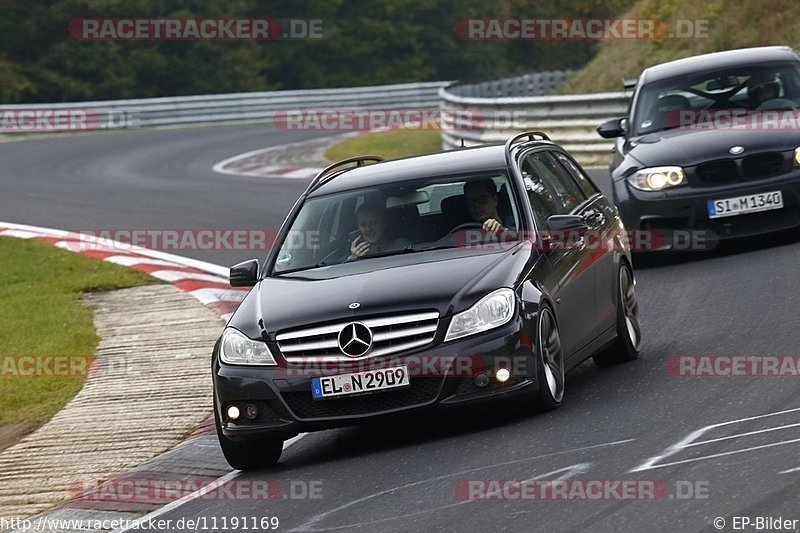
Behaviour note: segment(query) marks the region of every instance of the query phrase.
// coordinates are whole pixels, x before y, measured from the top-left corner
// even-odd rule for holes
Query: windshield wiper
[[[363,260],[363,259],[383,257],[394,255],[398,255],[417,252],[421,250],[409,246],[404,248],[395,250],[389,250],[382,252],[362,256],[357,260]]]
[[[314,265],[310,266],[299,267],[292,269],[276,272],[276,275],[280,275],[289,274],[301,271],[314,269],[329,266],[327,262],[322,261]]]

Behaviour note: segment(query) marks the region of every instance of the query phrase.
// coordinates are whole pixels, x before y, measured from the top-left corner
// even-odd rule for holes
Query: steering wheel
[[[449,235],[461,230],[472,229],[483,229],[483,223],[477,222],[471,221],[473,222],[468,222],[460,224],[449,231],[448,234]]]

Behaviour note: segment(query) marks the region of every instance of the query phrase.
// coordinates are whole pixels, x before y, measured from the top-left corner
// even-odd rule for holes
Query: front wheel
[[[223,454],[231,467],[238,470],[254,470],[274,466],[280,458],[283,447],[283,440],[274,438],[264,438],[252,441],[246,441],[238,442],[230,439],[223,434],[216,407],[214,411],[215,423],[218,437]]]
[[[537,376],[538,386],[536,403],[542,410],[547,411],[558,408],[562,402],[565,386],[565,380],[564,361],[559,332],[554,315],[548,306],[542,306],[539,313],[538,327],[536,348],[537,352]]]
[[[603,367],[630,361],[638,357],[641,340],[641,329],[638,316],[638,303],[635,291],[635,284],[633,274],[630,268],[626,263],[622,263],[619,270],[618,281],[617,314],[617,337],[611,345],[593,357],[596,364]]]

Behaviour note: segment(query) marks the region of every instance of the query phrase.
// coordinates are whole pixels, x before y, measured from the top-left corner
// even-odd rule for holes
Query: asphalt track
[[[713,531],[716,516],[727,520],[723,530],[732,530],[734,516],[800,518],[800,394],[799,377],[677,377],[666,370],[669,357],[683,355],[799,355],[800,340],[799,241],[792,233],[739,242],[704,255],[696,252],[638,260],[636,266],[644,337],[641,357],[632,363],[600,371],[589,361],[568,374],[566,401],[556,413],[522,416],[511,405],[497,404],[484,409],[308,434],[288,448],[276,470],[238,475],[231,484],[264,479],[279,480],[286,496],[273,501],[197,499],[162,514],[161,519],[278,516],[281,530],[388,531],[444,530],[479,531]],[[275,229],[304,186],[304,182],[218,175],[211,171],[212,164],[238,153],[316,135],[278,131],[265,126],[127,132],[0,143],[0,220],[65,229],[132,228]],[[538,477],[578,480],[649,480],[666,489],[664,497],[654,501],[463,501],[457,488],[474,479],[525,480]],[[254,255],[246,251],[177,251],[183,255],[227,265]],[[322,497],[309,500],[289,490],[314,481]],[[203,468],[225,468],[221,453],[205,448]],[[594,172],[602,188],[607,188],[607,173]]]

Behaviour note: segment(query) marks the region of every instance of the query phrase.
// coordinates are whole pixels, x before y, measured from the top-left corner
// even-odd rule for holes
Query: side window
[[[540,175],[553,192],[556,201],[558,205],[558,214],[566,214],[570,212],[584,201],[586,197],[577,184],[567,173],[565,169],[547,152],[538,152],[527,156],[535,174]]]
[[[586,197],[591,197],[599,192],[579,166],[570,158],[559,152],[553,152],[556,159],[562,163],[569,173],[576,181]]]
[[[553,197],[553,194],[542,178],[542,174],[535,169],[530,160],[530,157],[526,157],[521,166],[521,171],[525,184],[529,201],[536,217],[543,224],[550,216],[558,213],[559,209]]]

